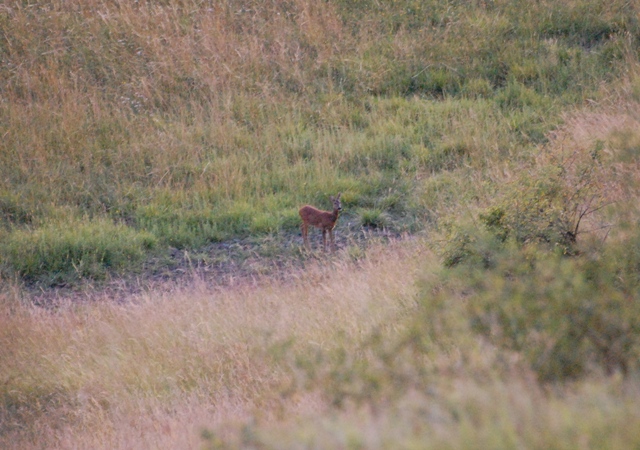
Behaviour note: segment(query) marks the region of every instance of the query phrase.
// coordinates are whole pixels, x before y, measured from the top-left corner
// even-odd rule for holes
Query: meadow
[[[174,0],[147,2],[79,1],[5,2],[0,8],[0,442],[2,448],[633,448],[640,445],[640,306],[640,201],[640,6],[625,0],[367,1],[220,1]],[[326,209],[339,191],[344,211],[337,225],[338,252],[323,254],[316,231],[311,252],[302,250],[297,209],[305,203]]]

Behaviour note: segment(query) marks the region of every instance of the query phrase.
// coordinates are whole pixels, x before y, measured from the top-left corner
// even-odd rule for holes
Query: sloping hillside
[[[90,2],[8,2],[0,7],[0,276],[0,448],[69,448],[601,448],[640,448],[640,201],[640,11],[634,2],[589,0],[543,1],[228,1]],[[339,247],[335,255],[300,249],[298,207],[306,202],[325,208],[334,193],[341,192],[345,211],[338,223]],[[179,271],[181,280],[150,288],[149,280]]]
[[[638,54],[638,9],[633,2],[570,1],[414,2],[235,2],[96,2],[12,2],[0,9],[3,36],[0,42],[2,101],[0,105],[0,263],[3,276],[43,287],[146,271],[144,261],[163,261],[171,267],[171,248],[193,252],[213,243],[252,236],[259,249],[262,238],[298,232],[298,207],[308,202],[326,209],[329,195],[342,192],[345,209],[344,234],[358,233],[358,225],[412,232],[431,227],[455,206],[492,196],[496,188],[495,167],[514,172],[536,154],[549,132],[562,121],[563,110],[605,98],[607,89],[628,76]],[[201,258],[217,258],[215,251],[205,251]]]

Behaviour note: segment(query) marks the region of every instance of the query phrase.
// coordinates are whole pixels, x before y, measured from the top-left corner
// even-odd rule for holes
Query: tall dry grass
[[[438,448],[573,447],[628,448],[639,443],[638,385],[635,376],[593,374],[569,383],[542,385],[519,352],[506,350],[473,333],[466,308],[478,287],[442,268],[438,257],[421,241],[415,239],[372,248],[356,262],[345,253],[293,273],[287,281],[259,280],[215,288],[196,277],[190,286],[170,292],[149,292],[118,303],[106,297],[85,303],[60,303],[55,310],[43,310],[5,294],[0,335],[4,405],[0,417],[0,442],[4,448],[341,448],[374,448],[403,447]]]
[[[319,263],[295,275],[295,282],[259,281],[259,287],[242,282],[234,286],[212,289],[198,279],[185,290],[158,294],[152,292],[129,299],[122,305],[105,298],[85,304],[62,304],[54,311],[16,304],[8,296],[4,296],[0,354],[5,400],[0,418],[3,448],[141,448],[197,448],[200,428],[212,426],[235,434],[235,426],[254,416],[266,422],[289,416],[294,411],[319,412],[328,406],[317,396],[282,397],[291,382],[286,359],[280,358],[282,349],[326,349],[355,346],[372,328],[386,323],[392,326],[416,297],[415,277],[420,264],[420,252],[403,242],[387,247],[375,248],[359,263],[340,258],[327,263]]]

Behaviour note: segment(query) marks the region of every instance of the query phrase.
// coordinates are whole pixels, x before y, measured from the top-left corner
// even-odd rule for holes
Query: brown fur
[[[309,249],[308,230],[309,226],[313,226],[322,229],[324,250],[327,251],[327,232],[329,233],[332,250],[335,251],[335,245],[333,231],[340,213],[342,209],[340,200],[341,192],[334,198],[332,195],[330,198],[333,204],[333,211],[323,211],[309,205],[304,206],[300,208],[299,213],[302,220],[302,236],[306,248]]]

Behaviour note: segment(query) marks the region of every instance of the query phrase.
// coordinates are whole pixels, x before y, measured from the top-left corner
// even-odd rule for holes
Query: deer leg
[[[335,252],[336,248],[335,249],[335,245],[333,229],[332,229],[330,230],[329,231],[331,244],[332,252],[336,253]]]
[[[326,233],[327,235],[327,231],[324,227],[322,230],[323,242],[324,251],[326,252],[327,250],[327,238]]]

